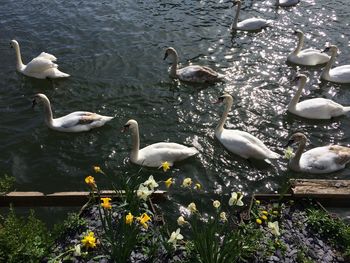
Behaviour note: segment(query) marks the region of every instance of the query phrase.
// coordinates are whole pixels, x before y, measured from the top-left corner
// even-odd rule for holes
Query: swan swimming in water
[[[225,109],[219,122],[215,130],[215,135],[218,140],[231,152],[240,156],[246,159],[253,158],[257,159],[264,160],[269,163],[269,159],[276,159],[280,157],[280,155],[268,149],[266,145],[259,139],[252,135],[246,132],[238,130],[234,130],[224,129],[224,125],[228,115],[233,103],[233,99],[231,95],[225,94],[218,98],[217,103],[225,103]]]
[[[332,82],[337,83],[350,83],[350,65],[346,65],[335,67],[331,69],[331,68],[334,63],[338,50],[338,49],[335,45],[331,45],[331,46],[325,48],[323,52],[327,52],[330,51],[331,53],[331,57],[327,64],[324,68],[321,74],[321,79]]]
[[[16,65],[17,71],[18,71],[27,76],[36,78],[40,79],[51,78],[58,78],[69,77],[70,75],[65,73],[58,70],[58,65],[54,63],[57,59],[56,57],[50,54],[43,52],[38,56],[33,59],[26,65],[23,64],[21,56],[19,44],[16,40],[11,40],[11,47],[15,48],[17,62]]]
[[[307,81],[307,77],[303,74],[299,74],[295,79],[298,89],[296,93],[291,101],[288,106],[288,111],[294,114],[305,118],[312,119],[329,119],[333,117],[337,117],[350,112],[350,107],[345,107],[329,99],[321,98],[315,98],[306,100],[299,102],[300,97],[303,89]]]
[[[260,30],[269,26],[270,25],[270,21],[260,18],[255,18],[255,17],[243,20],[243,21],[238,22],[240,10],[241,10],[241,1],[239,0],[233,0],[233,6],[237,5],[237,8],[234,20],[232,24],[231,28],[235,30],[250,31],[255,31]]]
[[[286,146],[298,144],[298,147],[294,156],[289,161],[289,167],[293,170],[299,172],[303,172],[317,174],[322,174],[329,173],[343,169],[350,160],[350,148],[342,146],[336,145],[330,145],[321,147],[317,147],[307,151],[303,153],[305,148],[307,139],[305,135],[301,133],[294,133],[290,138]]]
[[[287,7],[289,7],[297,5],[300,1],[301,0],[276,0],[276,6]]]
[[[314,66],[323,64],[327,63],[330,59],[330,56],[320,51],[311,48],[302,50],[304,42],[304,33],[300,30],[295,30],[294,34],[297,35],[298,39],[298,43],[296,48],[293,52],[288,55],[287,60],[289,62],[300,65],[305,66]]]
[[[176,51],[173,47],[170,47],[165,50],[164,61],[167,57],[171,57],[173,62],[169,74],[171,78],[177,78],[183,81],[191,82],[196,83],[212,83],[222,81],[223,76],[212,69],[208,67],[204,66],[194,65],[187,66],[183,68],[178,69],[178,55]]]
[[[47,126],[52,129],[63,132],[79,132],[88,131],[91,129],[103,126],[107,122],[113,119],[114,117],[105,116],[90,112],[80,111],[73,112],[67,115],[54,119],[51,108],[50,102],[46,95],[38,93],[34,96],[33,101],[33,108],[38,102],[42,102],[44,106],[44,119]]]
[[[168,162],[171,167],[174,162],[180,161],[192,156],[198,153],[198,150],[194,147],[188,147],[180,144],[174,143],[164,142],[160,142],[149,145],[139,150],[140,145],[139,132],[138,124],[136,120],[131,119],[124,125],[123,132],[130,130],[131,134],[132,144],[132,149],[130,155],[130,160],[134,163],[142,166],[153,167],[160,167],[163,162]]]

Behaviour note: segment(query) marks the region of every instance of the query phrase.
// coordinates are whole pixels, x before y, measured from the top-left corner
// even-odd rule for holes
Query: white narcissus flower
[[[172,232],[170,237],[168,241],[168,243],[172,243],[175,248],[178,240],[182,240],[183,238],[183,236],[184,235],[180,234],[180,228],[179,228],[174,232]]]
[[[154,179],[152,175],[150,175],[148,179],[149,180],[147,180],[142,184],[145,186],[149,187],[150,190],[155,190],[153,189],[159,186],[157,182]]]
[[[276,222],[268,222],[268,227],[271,231],[271,233],[277,236],[281,235],[280,234],[279,230],[279,226],[278,221],[274,221]]]
[[[81,246],[82,245],[78,244],[74,246],[74,253],[73,251],[74,256],[80,257],[81,255]]]
[[[143,201],[147,201],[147,198],[154,192],[147,187],[142,184],[139,187],[138,191],[137,189],[137,195],[139,198],[145,200]]]
[[[182,186],[185,187],[190,187],[192,184],[192,179],[190,178],[185,178],[183,181]]]
[[[219,208],[221,204],[220,201],[216,200],[214,200],[213,203],[214,208]]]
[[[179,216],[177,220],[177,224],[180,226],[182,226],[188,223],[183,216]]]
[[[231,206],[233,205],[242,206],[244,205],[242,201],[243,195],[240,193],[233,192],[232,194],[231,192],[231,198],[229,200],[229,205]]]

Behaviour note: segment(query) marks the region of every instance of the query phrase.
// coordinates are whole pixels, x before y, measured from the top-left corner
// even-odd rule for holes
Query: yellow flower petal
[[[166,161],[164,162],[162,162],[160,167],[162,167],[164,172],[165,172],[170,169],[170,164]]]
[[[169,178],[165,181],[164,182],[165,184],[168,189],[173,183],[174,183],[173,178]]]

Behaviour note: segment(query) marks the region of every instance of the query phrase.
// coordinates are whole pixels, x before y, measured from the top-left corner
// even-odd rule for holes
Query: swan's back
[[[269,21],[259,18],[251,18],[247,19],[237,23],[237,25],[236,29],[243,30],[248,30],[246,31],[253,30],[258,30],[266,27],[269,26]]]
[[[292,53],[287,58],[288,61],[297,64],[307,66],[314,66],[327,63],[329,61],[330,57],[326,54],[321,52],[314,49],[306,49],[301,51],[297,54],[296,55]]]
[[[345,168],[346,163],[350,161],[350,148],[336,145],[331,145],[329,146],[317,147],[310,150],[302,154],[299,164],[300,166],[300,170],[304,172],[315,173],[321,174],[333,172]]]
[[[346,65],[342,66],[336,67],[329,71],[330,81],[332,81],[342,83],[350,83],[350,65]]]
[[[305,118],[314,119],[330,119],[330,118],[342,115],[344,112],[343,106],[331,100],[323,98],[314,98],[312,99],[306,100],[298,103],[295,108],[296,109],[287,109],[290,111],[295,114]]]
[[[221,133],[216,135],[219,141],[230,151],[246,159],[251,158],[260,159],[264,160],[265,159],[275,159],[279,157],[279,155],[267,148],[267,146],[260,140],[254,136],[246,132],[237,130],[232,130],[224,129]]]
[[[177,70],[177,74],[180,80],[181,80],[189,82],[196,82],[200,83],[213,82],[220,80],[220,78],[219,74],[210,68],[208,67],[195,65],[191,65]]]
[[[141,165],[152,167],[160,167],[162,162],[166,161],[172,165],[174,162],[183,160],[194,155],[198,153],[197,149],[193,147],[189,147],[179,144],[175,143],[159,142],[161,143],[156,143],[145,147],[139,150],[138,156],[138,160],[132,160],[132,161]]]

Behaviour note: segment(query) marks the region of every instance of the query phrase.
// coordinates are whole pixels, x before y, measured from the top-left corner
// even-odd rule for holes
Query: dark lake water
[[[120,133],[122,126],[130,118],[137,119],[140,127],[141,147],[160,141],[169,141],[193,145],[199,149],[199,155],[178,164],[165,174],[158,169],[143,169],[140,175],[146,180],[151,173],[158,181],[173,176],[179,185],[186,176],[202,184],[204,191],[200,196],[190,196],[177,185],[171,190],[170,201],[164,205],[168,212],[176,212],[180,204],[186,205],[194,198],[205,206],[212,198],[226,200],[231,191],[241,191],[248,195],[257,192],[276,192],[291,178],[300,178],[304,175],[288,171],[286,159],[281,159],[271,165],[260,162],[249,162],[230,153],[214,138],[214,130],[224,107],[210,104],[225,91],[234,96],[234,104],[225,127],[244,130],[260,138],[273,150],[283,155],[284,145],[293,131],[302,131],[309,136],[309,148],[331,143],[350,145],[350,121],[348,115],[328,121],[310,121],[286,113],[286,108],[294,93],[291,82],[298,71],[306,74],[310,79],[302,98],[325,97],[345,105],[350,105],[350,86],[332,84],[319,81],[321,68],[303,68],[287,65],[285,61],[287,56],[296,46],[296,39],[292,32],[296,29],[302,29],[306,35],[305,46],[322,49],[328,44],[336,44],[340,51],[337,60],[338,65],[349,64],[350,59],[349,38],[350,9],[348,0],[304,0],[296,7],[284,9],[273,7],[274,1],[243,1],[241,18],[259,16],[273,21],[272,27],[257,33],[238,32],[234,35],[229,30],[234,11],[231,1],[128,1],[66,1],[62,0],[38,1],[13,1],[1,0],[0,5],[0,165],[1,173],[15,176],[17,181],[16,189],[41,191],[47,193],[62,191],[85,190],[84,177],[92,172],[92,165],[99,165],[110,175],[119,176],[136,173],[140,168],[127,162],[132,140],[129,134]],[[74,134],[51,131],[44,125],[42,107],[31,109],[31,97],[38,92],[44,93],[50,98],[55,117],[77,110],[87,110],[117,117],[107,125],[89,132]],[[169,61],[162,61],[167,46],[176,47],[183,66],[192,63],[210,66],[226,76],[226,82],[210,86],[197,85],[193,86],[171,80],[168,76]],[[38,80],[22,76],[16,72],[14,51],[9,44],[12,38],[20,43],[24,64],[43,51],[55,54],[62,71],[72,74],[70,78],[62,80]],[[333,174],[307,176],[311,178],[333,179],[349,179],[349,168]],[[109,186],[103,178],[95,178],[102,186]]]

